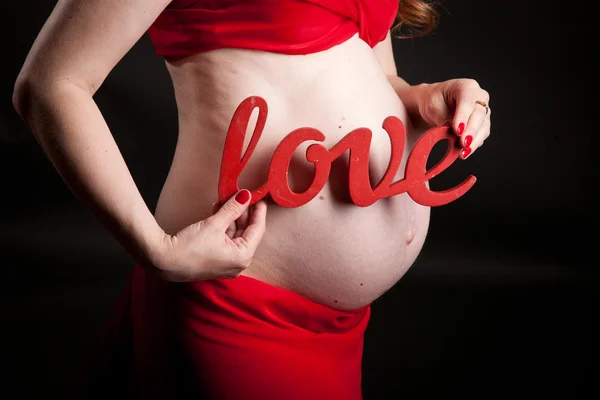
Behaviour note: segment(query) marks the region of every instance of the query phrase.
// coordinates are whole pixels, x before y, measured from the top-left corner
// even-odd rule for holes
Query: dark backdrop
[[[502,395],[568,394],[568,398],[582,398],[583,391],[598,391],[598,303],[599,275],[596,251],[598,218],[592,205],[598,203],[592,192],[597,184],[596,151],[598,133],[592,130],[592,120],[597,121],[597,106],[588,99],[596,86],[592,66],[578,45],[592,42],[592,15],[573,5],[538,0],[519,2],[446,0],[439,29],[425,38],[394,42],[399,74],[411,83],[430,82],[459,77],[476,78],[491,94],[493,112],[492,137],[468,161],[457,163],[431,182],[434,188],[449,188],[472,172],[479,182],[461,200],[433,210],[429,237],[414,267],[398,284],[375,303],[365,346],[364,379],[365,399],[396,398],[490,398]],[[3,388],[18,388],[25,394],[59,395],[82,354],[101,327],[133,264],[128,255],[64,184],[11,106],[12,85],[32,43],[56,2],[52,1],[2,2],[0,9],[2,53],[0,87],[0,171],[2,179],[0,218],[2,329],[1,359]],[[176,109],[170,80],[161,58],[155,56],[149,39],[145,35],[114,69],[95,97],[142,193],[152,211],[169,167],[176,140]]]

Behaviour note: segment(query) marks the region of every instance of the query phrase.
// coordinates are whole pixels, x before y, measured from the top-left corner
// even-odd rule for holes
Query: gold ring
[[[486,102],[480,100],[476,100],[478,101],[475,101],[475,103],[480,105],[484,107],[486,110],[486,116],[489,111],[489,108]]]

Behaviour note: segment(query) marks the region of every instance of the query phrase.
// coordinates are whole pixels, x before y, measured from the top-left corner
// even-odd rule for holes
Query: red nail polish
[[[241,204],[245,204],[250,198],[250,193],[248,190],[244,189],[237,194],[235,198],[236,201]]]
[[[464,143],[464,147],[468,148],[471,145],[473,138],[471,135],[469,135],[465,137]]]
[[[465,124],[461,122],[458,126],[458,135],[462,135],[464,131],[465,125]]]
[[[460,154],[463,159],[467,157],[468,157],[471,152],[472,151],[470,147],[466,147],[468,148],[463,149]]]

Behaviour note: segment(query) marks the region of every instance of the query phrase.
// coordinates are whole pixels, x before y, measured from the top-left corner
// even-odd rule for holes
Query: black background
[[[593,68],[583,44],[592,45],[593,14],[572,3],[540,1],[509,2],[473,0],[445,0],[439,29],[424,38],[393,42],[399,74],[410,83],[431,82],[461,77],[475,78],[491,94],[492,136],[468,161],[457,163],[431,182],[434,188],[448,188],[473,173],[479,181],[461,200],[433,209],[429,237],[415,265],[396,286],[375,302],[365,344],[364,369],[364,399],[479,398],[538,396],[552,394],[578,398],[598,397],[598,309],[600,274],[595,256],[598,239],[595,189],[598,173],[595,165],[597,106],[588,99],[596,90]],[[1,2],[0,11],[3,74],[0,78],[0,217],[2,345],[1,350],[2,388],[18,388],[22,394],[59,395],[82,355],[101,328],[133,265],[128,254],[66,187],[10,104],[13,84],[26,55],[55,1]],[[161,58],[156,56],[148,37],[144,36],[113,70],[95,97],[150,209],[154,208],[173,155],[177,133],[176,106],[169,77]]]

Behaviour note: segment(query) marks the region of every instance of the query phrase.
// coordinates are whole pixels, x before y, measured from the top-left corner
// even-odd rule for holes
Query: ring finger
[[[461,153],[461,158],[466,158],[477,148],[484,139],[478,137],[486,120],[489,116],[489,111],[486,115],[486,108],[478,104],[477,104],[470,116],[465,129],[464,133],[461,138],[461,143],[464,149]]]

